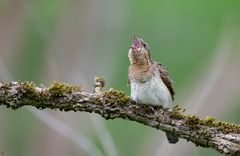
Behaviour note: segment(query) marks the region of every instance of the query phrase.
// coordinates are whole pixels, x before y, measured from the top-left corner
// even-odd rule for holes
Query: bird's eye
[[[147,51],[150,51],[150,49],[147,43],[146,44],[144,41],[143,46]]]
[[[146,43],[143,43],[144,48],[146,48],[147,44],[146,46]]]

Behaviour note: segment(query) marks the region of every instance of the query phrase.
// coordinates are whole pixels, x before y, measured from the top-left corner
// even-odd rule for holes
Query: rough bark
[[[18,109],[24,106],[32,106],[38,109],[42,109],[46,108],[63,111],[81,111],[100,114],[104,119],[111,119],[120,118],[135,121],[143,124],[175,135],[181,138],[192,142],[198,146],[214,149],[223,154],[233,156],[240,155],[240,126],[236,124],[233,124],[217,120],[213,117],[207,117],[204,119],[200,119],[194,115],[184,115],[184,110],[177,106],[170,110],[160,107],[162,106],[141,105],[134,102],[122,92],[113,90],[102,92],[102,88],[105,82],[101,79],[96,79],[96,81],[94,93],[84,93],[79,86],[73,86],[57,82],[55,82],[48,88],[43,86],[39,87],[30,82],[16,82],[0,83],[0,104],[9,108]]]

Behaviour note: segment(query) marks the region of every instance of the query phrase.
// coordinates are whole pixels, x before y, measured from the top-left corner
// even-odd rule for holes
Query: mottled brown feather
[[[173,82],[169,76],[168,71],[166,66],[160,63],[156,62],[154,62],[154,64],[157,68],[160,73],[160,76],[164,83],[167,87],[171,95],[172,99],[173,101],[174,99],[174,97],[175,93],[173,88],[172,83]]]
[[[128,86],[132,85],[131,84],[130,77],[130,69],[128,69]]]

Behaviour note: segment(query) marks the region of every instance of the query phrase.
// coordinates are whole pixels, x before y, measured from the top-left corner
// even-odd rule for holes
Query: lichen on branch
[[[123,92],[111,89],[108,91],[102,91],[105,81],[101,78],[96,78],[94,93],[84,93],[79,85],[71,85],[59,82],[53,82],[53,84],[48,87],[41,86],[41,87],[36,86],[33,82],[6,82],[0,83],[0,104],[9,108],[18,109],[24,106],[32,106],[40,109],[44,109],[46,108],[63,111],[83,111],[92,113],[93,111],[106,119],[111,119],[120,118],[135,121],[143,124],[175,135],[181,138],[192,142],[198,146],[215,149],[217,151],[226,155],[240,155],[240,125],[221,121],[218,120],[213,117],[208,117],[201,119],[195,115],[184,115],[185,110],[178,106],[171,109],[166,109],[159,106],[155,106],[144,104],[138,104],[131,100],[131,98],[123,93]]]

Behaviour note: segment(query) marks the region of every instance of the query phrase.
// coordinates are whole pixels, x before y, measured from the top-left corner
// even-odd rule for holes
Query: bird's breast
[[[161,105],[164,107],[171,107],[171,97],[167,87],[166,86],[161,79],[160,76],[156,75],[157,76],[152,76],[149,80],[144,82],[145,83],[140,83],[136,81],[132,81],[131,84],[131,98],[138,103],[143,104]]]

